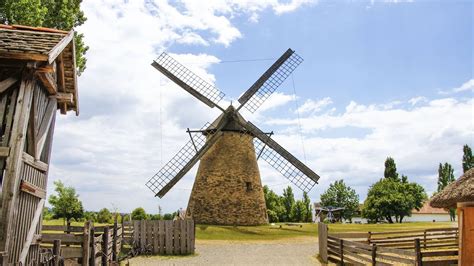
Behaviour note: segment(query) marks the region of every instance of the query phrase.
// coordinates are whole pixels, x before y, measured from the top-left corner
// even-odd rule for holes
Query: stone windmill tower
[[[303,60],[293,50],[289,49],[237,100],[241,104],[235,109],[232,105],[225,109],[217,104],[225,95],[212,85],[206,82],[164,52],[151,64],[158,70],[174,82],[211,108],[216,107],[223,112],[212,124],[206,124],[199,130],[187,130],[190,140],[164,167],[145,184],[159,197],[163,197],[200,159],[199,167],[187,208],[187,215],[192,217],[196,223],[207,224],[240,225],[251,225],[264,224],[268,222],[264,197],[257,161],[260,157],[266,161],[294,184],[304,191],[309,191],[317,182],[320,177],[271,138],[272,133],[263,132],[240,115],[239,110],[244,107],[253,113],[284,81]]]

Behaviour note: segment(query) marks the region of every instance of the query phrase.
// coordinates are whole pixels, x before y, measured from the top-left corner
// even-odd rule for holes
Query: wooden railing
[[[360,240],[358,241],[350,240],[342,238],[343,234],[333,235],[328,233],[328,229],[326,224],[321,223],[318,225],[319,233],[319,243],[321,260],[326,263],[330,261],[336,262],[342,264],[346,263],[360,265],[397,265],[401,264],[418,265],[448,265],[457,263],[458,250],[457,246],[437,243],[435,241],[444,241],[447,239],[451,239],[453,235],[457,236],[457,228],[452,228],[434,229],[392,232],[374,233],[368,233],[368,238],[364,240],[359,239],[364,234],[352,233],[352,236]],[[399,241],[399,245],[395,245],[396,241]]]
[[[57,265],[61,260],[66,261],[73,261],[76,263],[84,265],[95,265],[99,263],[103,265],[108,265],[112,262],[117,262],[121,248],[122,238],[122,227],[115,222],[113,226],[95,226],[90,222],[86,222],[84,226],[73,226],[69,225],[65,226],[43,225],[41,237],[39,241],[42,252],[41,262],[50,262],[49,264]]]

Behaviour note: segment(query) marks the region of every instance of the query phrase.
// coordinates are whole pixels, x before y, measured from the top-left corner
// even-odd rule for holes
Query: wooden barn
[[[448,208],[457,207],[459,231],[459,260],[458,265],[474,265],[474,168],[467,171],[457,180],[449,185],[439,193],[434,196],[430,201],[430,205],[437,208]]]
[[[0,150],[0,189],[1,193],[0,232],[0,265],[8,264],[35,265],[39,264],[40,252],[38,244],[41,238],[42,212],[46,197],[47,180],[56,113],[59,108],[61,115],[73,110],[78,115],[77,80],[75,62],[74,31],[68,32],[45,28],[37,28],[13,25],[0,25],[0,113],[1,127]]]

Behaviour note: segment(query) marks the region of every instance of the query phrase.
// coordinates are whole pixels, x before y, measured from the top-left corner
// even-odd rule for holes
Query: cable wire
[[[292,80],[292,84],[294,95],[294,99],[296,110],[298,122],[299,133],[302,146],[303,153],[305,164],[307,163],[305,148],[304,141],[303,137],[302,132],[301,120],[299,112],[299,106],[296,94],[296,91],[294,79],[294,75],[293,72],[291,76]]]

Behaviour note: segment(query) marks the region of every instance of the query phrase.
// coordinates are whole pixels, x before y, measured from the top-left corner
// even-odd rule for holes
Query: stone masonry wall
[[[265,201],[252,136],[238,132],[226,131],[223,135],[201,159],[195,181],[187,208],[187,215],[192,216],[196,223],[201,224],[242,225],[256,225],[268,223]]]

